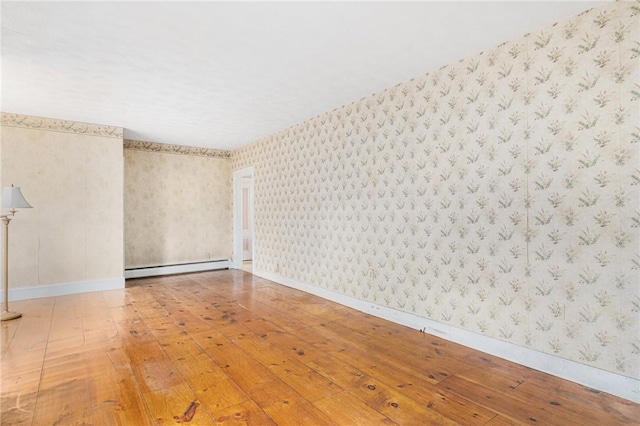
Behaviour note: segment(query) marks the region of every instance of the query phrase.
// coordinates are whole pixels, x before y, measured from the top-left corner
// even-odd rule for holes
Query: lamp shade
[[[26,200],[23,195],[19,187],[10,186],[12,187],[5,187],[2,194],[1,203],[1,207],[5,209],[30,208],[33,208]]]

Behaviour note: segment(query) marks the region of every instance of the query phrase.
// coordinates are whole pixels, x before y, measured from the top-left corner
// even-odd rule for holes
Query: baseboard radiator
[[[124,274],[125,279],[158,276],[194,272],[208,271],[212,270],[229,269],[230,265],[230,259],[222,259],[208,261],[179,264],[154,266],[125,269]]]

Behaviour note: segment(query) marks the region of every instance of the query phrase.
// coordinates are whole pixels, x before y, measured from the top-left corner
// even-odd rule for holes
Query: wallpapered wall
[[[122,128],[2,113],[2,160],[1,186],[20,185],[25,197],[34,208],[20,210],[10,224],[10,253],[9,272],[11,289],[116,278],[121,278],[123,269],[123,220],[122,189],[123,185]]]
[[[531,34],[332,111],[232,152],[233,169],[255,165],[255,269],[321,287],[630,377],[640,378],[639,255],[640,198],[639,61],[640,21],[638,3],[616,2]]]
[[[229,152],[225,151],[125,140],[125,268],[179,264],[218,259],[231,259],[232,241],[231,178]]]

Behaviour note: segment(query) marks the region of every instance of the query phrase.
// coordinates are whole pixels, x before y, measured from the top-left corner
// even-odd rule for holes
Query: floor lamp
[[[11,220],[18,208],[33,208],[25,199],[19,187],[12,187],[6,187],[2,193],[1,202],[1,208],[10,210],[7,214],[0,216],[4,225],[4,233],[3,237],[4,243],[3,270],[4,271],[3,280],[4,299],[2,311],[0,315],[0,320],[5,321],[15,319],[21,317],[21,313],[10,312],[8,308],[8,300],[9,296],[8,289],[8,227]]]

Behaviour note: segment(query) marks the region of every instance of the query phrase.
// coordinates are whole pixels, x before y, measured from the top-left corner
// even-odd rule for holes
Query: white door
[[[242,182],[242,240],[243,260],[252,260],[253,250],[253,234],[252,225],[253,221],[251,216],[252,212],[251,204],[252,200],[251,187],[251,178],[243,177]]]
[[[243,265],[243,260],[248,256],[253,261],[253,254],[254,240],[253,236],[254,224],[254,184],[253,180],[254,174],[253,166],[233,171],[233,254],[231,267],[235,269],[242,269]],[[248,191],[244,192],[244,187],[248,187]]]

